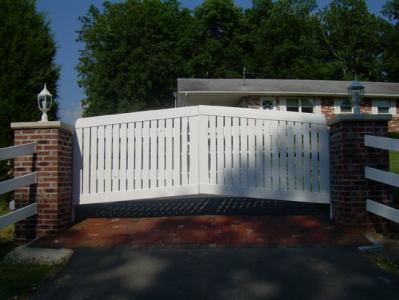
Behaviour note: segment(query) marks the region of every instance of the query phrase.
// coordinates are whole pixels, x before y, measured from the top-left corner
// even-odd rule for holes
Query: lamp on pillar
[[[355,114],[359,114],[361,105],[364,95],[364,87],[360,82],[355,79],[350,85],[347,89],[348,89],[348,93],[353,107],[353,111]]]
[[[48,118],[47,113],[50,109],[52,105],[53,97],[51,93],[47,90],[46,85],[45,83],[43,89],[37,96],[39,110],[42,112],[41,121],[39,122],[48,122]]]

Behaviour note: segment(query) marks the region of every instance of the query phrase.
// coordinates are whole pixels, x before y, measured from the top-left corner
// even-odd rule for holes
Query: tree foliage
[[[329,63],[336,68],[335,79],[351,79],[356,75],[362,79],[375,80],[383,80],[384,76],[382,66],[382,55],[384,51],[383,42],[381,36],[387,24],[383,19],[370,13],[364,0],[333,0],[324,10],[321,14],[322,35],[324,43],[328,50]]]
[[[170,92],[174,87],[176,78],[182,69],[182,58],[179,54],[179,48],[178,44],[190,20],[188,11],[180,9],[176,1],[172,0],[163,2],[156,0],[132,0],[121,3],[105,3],[103,12],[99,11],[95,6],[91,6],[88,14],[80,19],[83,25],[79,33],[79,40],[85,42],[85,47],[81,52],[78,70],[81,75],[80,85],[85,88],[87,98],[83,101],[84,115],[88,116],[93,115],[114,113],[169,106],[173,103],[173,96]]]
[[[386,72],[386,76],[388,80],[395,81],[399,81],[399,24],[399,0],[389,0],[385,5],[383,9],[384,15],[389,18],[392,23],[393,24],[389,27],[387,29],[385,41],[384,71]]]
[[[247,55],[247,63],[249,71],[256,77],[267,78],[295,78],[322,79],[328,76],[324,67],[323,58],[325,54],[321,46],[319,38],[320,25],[315,14],[316,4],[315,0],[283,0],[275,2],[271,0],[256,0],[252,9],[247,12],[247,21],[249,29],[248,40],[252,48],[252,55]]]
[[[191,11],[183,8],[174,0],[128,0],[122,3],[105,3],[102,11],[92,6],[87,15],[81,18],[82,22],[79,38],[84,44],[78,67],[80,83],[85,89],[87,97],[83,102],[85,116],[131,111],[171,106],[177,77],[232,78],[241,78],[245,66],[247,78],[288,78],[348,80],[356,76],[362,80],[398,80],[399,68],[397,51],[399,38],[397,0],[387,1],[384,12],[391,18],[390,22],[369,12],[365,0],[333,0],[321,11],[314,0],[253,0],[253,6],[245,10],[235,5],[233,0],[207,0]]]
[[[243,11],[234,4],[233,0],[205,0],[202,5],[195,9],[191,24],[191,28],[189,32],[192,37],[190,43],[192,43],[193,49],[191,56],[186,62],[189,75],[198,77],[221,78],[234,78],[241,75],[244,55],[240,39],[242,34],[243,28],[242,24],[243,20]]]
[[[39,120],[41,114],[37,106],[36,94],[40,92],[46,82],[49,90],[56,96],[57,82],[60,72],[54,62],[56,47],[48,24],[43,15],[36,12],[35,1],[31,0],[1,0],[0,5],[0,118],[0,147],[10,146],[12,142],[12,132],[10,128],[10,122]],[[49,114],[49,118],[56,118],[56,106]]]

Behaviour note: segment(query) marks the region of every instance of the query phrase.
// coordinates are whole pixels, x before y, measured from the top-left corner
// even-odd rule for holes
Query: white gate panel
[[[75,164],[75,171],[80,180],[74,184],[79,196],[78,203],[87,203],[197,195],[212,195],[237,196],[323,203],[329,203],[329,138],[324,116],[316,114],[268,111],[240,108],[198,106],[80,119],[76,123],[77,142],[75,149],[78,153]]]

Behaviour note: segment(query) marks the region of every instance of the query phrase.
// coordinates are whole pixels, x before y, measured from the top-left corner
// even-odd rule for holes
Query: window
[[[340,112],[343,113],[351,113],[352,111],[352,104],[350,100],[348,99],[343,99],[340,104]]]
[[[296,98],[288,98],[286,103],[287,107],[287,111],[298,112],[309,113],[313,113],[314,111],[315,103],[314,99],[308,98],[302,98],[304,99]]]
[[[373,100],[372,103],[372,113],[375,114],[396,114],[395,100]]]
[[[301,106],[302,112],[307,113],[313,113],[314,106],[314,102],[313,99],[302,99],[301,102]]]
[[[260,97],[260,107],[265,110],[275,110],[275,99],[271,97]]]
[[[344,98],[340,99],[335,99],[334,102],[334,112],[335,114],[348,113],[353,113],[353,109],[351,101],[347,98]]]
[[[299,100],[297,99],[287,99],[287,111],[299,112]]]

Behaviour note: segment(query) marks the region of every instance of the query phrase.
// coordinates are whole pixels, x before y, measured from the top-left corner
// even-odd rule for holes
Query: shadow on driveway
[[[179,216],[214,215],[256,215],[279,216],[306,215],[321,215],[328,216],[329,209],[329,205],[276,200],[229,197],[216,197],[212,198],[206,197],[204,198],[191,198],[151,200],[140,200],[130,201],[99,204],[81,205],[76,207],[76,217],[77,221],[90,217],[111,218],[129,218],[152,217]]]
[[[240,249],[138,249],[123,247],[116,248],[86,248],[77,249],[67,267],[54,278],[39,289],[32,299],[138,299],[142,300],[151,299],[202,299],[228,300],[239,299],[300,299],[313,300],[346,299],[357,300],[380,299],[389,300],[398,299],[399,291],[399,280],[378,269],[354,249],[346,248],[284,248]]]

